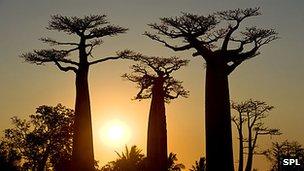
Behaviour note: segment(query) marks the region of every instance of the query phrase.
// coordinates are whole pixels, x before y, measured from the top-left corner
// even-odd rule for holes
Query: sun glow
[[[119,120],[114,120],[107,122],[100,130],[99,132],[100,138],[103,143],[108,146],[115,147],[119,147],[124,145],[127,144],[131,137],[131,133],[129,127],[123,122]]]

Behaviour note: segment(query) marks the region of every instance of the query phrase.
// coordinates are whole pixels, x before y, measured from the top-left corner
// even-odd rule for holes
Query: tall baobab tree
[[[153,57],[149,57],[140,55],[136,55],[130,59],[132,59],[139,62],[139,64],[132,65],[131,69],[134,71],[130,74],[124,74],[123,77],[133,82],[137,83],[138,87],[140,90],[134,99],[139,99],[137,100],[152,98],[151,103],[149,115],[148,127],[147,156],[148,164],[147,166],[149,171],[167,171],[167,160],[168,156],[167,151],[167,136],[166,121],[165,102],[169,103],[173,99],[180,97],[178,96],[187,97],[189,92],[185,90],[181,84],[183,83],[175,79],[171,76],[171,73],[179,69],[187,64],[189,62],[186,60],[182,60],[175,57],[167,58]]]
[[[51,46],[60,46],[60,49],[52,49],[34,50],[33,52],[21,54],[21,57],[25,59],[25,61],[36,64],[52,63],[56,65],[60,70],[65,72],[70,71],[74,72],[76,76],[76,82],[75,80],[76,90],[75,113],[75,123],[74,128],[72,161],[74,170],[92,170],[94,163],[91,116],[88,78],[90,66],[103,62],[120,58],[119,55],[111,57],[95,58],[95,60],[91,60],[88,58],[93,57],[93,49],[97,46],[103,43],[103,38],[115,36],[121,33],[125,33],[127,29],[122,27],[109,24],[105,15],[94,15],[84,16],[83,18],[75,17],[76,16],[70,17],[58,15],[53,15],[50,20],[47,29],[67,33],[65,34],[74,36],[78,39],[74,41],[61,42],[50,38],[41,38],[41,41],[50,45]],[[73,60],[71,56],[73,53],[76,60]]]
[[[160,23],[148,24],[156,33],[145,32],[146,36],[162,44],[166,47],[175,51],[182,51],[194,49],[193,57],[200,56],[205,60],[206,64],[205,104],[206,150],[206,163],[207,171],[223,170],[228,171],[234,170],[233,161],[232,139],[231,126],[231,120],[229,94],[228,77],[238,66],[246,60],[259,55],[259,49],[277,38],[277,33],[272,29],[262,29],[255,27],[247,27],[242,31],[238,32],[241,24],[245,19],[260,15],[259,8],[249,8],[245,9],[237,9],[217,12],[207,16],[184,13],[180,16],[176,17],[168,17],[160,18]],[[181,40],[179,44],[174,45],[167,39],[177,40]]]
[[[243,171],[244,163],[244,152],[245,146],[247,150],[247,160],[245,168],[245,171],[252,171],[253,157],[256,151],[258,136],[264,136],[281,135],[279,129],[270,128],[266,127],[263,121],[269,114],[269,113],[274,107],[266,104],[265,102],[256,100],[250,99],[240,103],[234,102],[231,104],[231,108],[235,110],[237,114],[231,118],[236,127],[239,137],[239,164],[238,171]],[[249,133],[245,134],[245,129]],[[244,143],[248,145],[244,146]]]

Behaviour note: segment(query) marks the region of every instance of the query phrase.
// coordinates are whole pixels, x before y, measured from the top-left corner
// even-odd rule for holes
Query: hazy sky
[[[88,0],[0,0],[0,88],[0,129],[2,130],[10,126],[9,118],[14,115],[24,118],[33,113],[36,107],[43,104],[54,105],[61,103],[71,108],[74,106],[74,74],[59,72],[53,65],[37,66],[26,63],[18,57],[21,53],[45,47],[38,39],[44,36],[48,36],[63,40],[71,38],[61,33],[51,32],[45,29],[51,14],[75,15],[80,16],[91,14],[107,14],[111,23],[123,26],[130,29],[127,33],[114,38],[108,38],[104,40],[104,44],[96,49],[95,56],[113,55],[117,50],[130,49],[149,55],[162,56],[166,57],[175,55],[184,58],[191,59],[190,65],[175,74],[176,78],[184,81],[184,87],[190,90],[190,97],[186,99],[178,99],[167,105],[168,140],[169,150],[178,153],[178,159],[189,167],[204,154],[204,84],[205,72],[202,58],[191,58],[191,52],[176,53],[141,35],[145,30],[149,30],[146,24],[153,22],[157,22],[159,17],[180,15],[180,12],[189,12],[206,15],[218,10],[261,6],[262,15],[244,22],[244,26],[256,25],[276,29],[279,33],[280,39],[263,48],[261,55],[242,64],[230,77],[230,89],[231,99],[237,101],[252,98],[265,101],[275,107],[266,123],[271,127],[280,128],[284,134],[278,138],[268,138],[260,139],[264,146],[270,145],[270,141],[287,139],[296,140],[304,144],[303,128],[304,114],[302,108],[304,104],[304,81],[303,77],[304,69],[303,49],[304,11],[304,0],[233,0],[227,1],[211,0]],[[122,80],[121,75],[129,70],[130,62],[122,61],[111,61],[94,66],[90,73],[90,87],[94,137],[95,158],[103,164],[115,158],[114,150],[122,151],[123,146],[112,147],[101,142],[100,132],[101,128],[112,120],[118,119],[129,127],[131,135],[128,145],[137,144],[145,153],[146,143],[146,132],[149,107],[149,100],[137,102],[129,100],[138,92],[134,84]],[[255,167],[264,170],[267,165],[264,158],[258,156],[255,161]]]

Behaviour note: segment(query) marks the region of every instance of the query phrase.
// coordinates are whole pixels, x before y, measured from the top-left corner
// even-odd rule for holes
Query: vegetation
[[[151,103],[149,115],[148,127],[147,146],[147,163],[149,170],[153,171],[155,170],[162,171],[166,171],[168,166],[167,159],[168,156],[167,151],[167,136],[166,119],[165,102],[169,102],[173,99],[175,99],[181,96],[183,97],[187,97],[189,92],[185,90],[181,84],[182,82],[175,79],[171,76],[172,72],[176,71],[187,64],[189,62],[186,60],[182,60],[175,57],[168,58],[152,57],[139,55],[132,57],[128,58],[139,62],[139,64],[132,65],[131,69],[133,70],[133,74],[124,74],[123,77],[132,82],[136,83],[140,89],[138,93],[135,98],[139,100],[144,99],[152,98]]]
[[[21,119],[17,117],[11,118],[12,122],[13,128],[5,129],[5,134],[3,139],[1,142],[1,153],[7,163],[11,166],[18,167],[23,170],[32,170],[41,171],[52,168],[56,170],[68,170],[70,166],[72,154],[72,144],[74,111],[59,104],[55,107],[43,105],[36,108],[36,113],[29,116],[29,120]]]
[[[259,8],[247,8],[245,9],[237,9],[217,12],[207,16],[184,13],[180,16],[176,17],[165,17],[160,19],[160,23],[148,24],[156,32],[155,34],[146,32],[145,35],[154,40],[162,44],[166,47],[175,51],[183,51],[192,49],[196,50],[193,54],[194,57],[199,56],[205,59],[206,65],[205,105],[206,145],[206,162],[207,170],[212,171],[219,170],[234,171],[233,161],[230,104],[229,94],[228,77],[239,65],[245,61],[258,55],[261,47],[269,43],[277,38],[277,33],[272,29],[263,29],[255,27],[246,27],[244,31],[239,31],[244,20],[260,15]],[[173,45],[163,38],[182,41],[178,45]]]
[[[304,170],[304,148],[302,145],[295,141],[290,142],[286,140],[282,142],[274,142],[272,143],[272,147],[264,152],[266,156],[271,162],[271,171],[300,171]],[[298,159],[298,164],[301,164],[298,166],[294,165],[286,166],[283,165],[283,159]]]
[[[120,59],[120,55],[112,57],[108,57],[98,58],[92,61],[89,60],[89,57],[94,57],[92,53],[95,47],[103,43],[103,38],[108,37],[112,37],[127,31],[127,29],[119,26],[110,25],[105,15],[94,15],[84,16],[83,18],[75,17],[69,17],[58,15],[53,15],[50,20],[47,29],[67,33],[65,34],[76,36],[78,40],[74,41],[60,42],[50,38],[41,38],[41,41],[50,45],[51,46],[60,46],[65,48],[55,49],[34,50],[33,52],[22,54],[21,57],[25,59],[25,61],[39,65],[45,63],[54,63],[60,70],[65,72],[70,71],[74,72],[76,76],[76,89],[75,112],[75,131],[73,139],[73,157],[74,170],[93,170],[94,163],[93,144],[91,114],[89,90],[88,78],[90,66],[110,60]],[[76,60],[72,60],[71,53],[78,52]]]
[[[137,146],[133,145],[129,150],[127,146],[125,148],[125,152],[120,153],[116,152],[117,156],[118,154],[118,159],[117,159],[114,161],[110,162],[105,166],[103,166],[101,170],[104,171],[143,171],[145,166],[145,160],[146,162],[144,155],[141,150],[137,148]]]
[[[60,41],[47,37],[39,39],[51,47],[47,49],[36,50],[19,55],[27,62],[39,65],[51,63],[61,71],[67,72],[71,71],[75,76],[75,111],[60,104],[53,106],[42,105],[36,108],[36,112],[27,119],[22,119],[15,116],[11,118],[12,127],[4,130],[4,135],[0,142],[0,170],[17,171],[29,170],[38,171],[54,170],[59,171],[180,171],[186,168],[184,164],[178,162],[177,153],[168,153],[167,136],[166,103],[170,103],[174,99],[181,97],[188,98],[189,92],[182,86],[183,82],[174,78],[172,74],[187,65],[189,61],[175,57],[168,58],[147,56],[128,50],[121,51],[112,56],[102,57],[96,57],[93,52],[95,48],[103,43],[105,37],[113,37],[126,32],[129,29],[108,23],[106,15],[91,15],[80,17],[71,17],[53,14],[46,29],[63,33],[73,38],[65,37],[66,41]],[[190,171],[234,171],[231,124],[236,125],[239,146],[238,171],[253,171],[253,158],[257,151],[259,137],[264,136],[281,135],[279,129],[266,127],[265,120],[274,107],[269,105],[262,101],[250,99],[239,103],[235,102],[230,103],[229,84],[229,77],[233,71],[245,61],[259,55],[262,47],[278,38],[276,30],[255,27],[242,27],[245,20],[261,15],[259,7],[221,11],[206,16],[186,13],[176,17],[166,17],[160,18],[160,22],[149,24],[154,33],[145,31],[144,35],[153,40],[176,52],[194,50],[193,57],[199,56],[204,59],[206,68],[205,97],[206,157],[202,157],[191,166]],[[151,99],[149,114],[147,136],[147,155],[143,154],[141,149],[134,145],[130,149],[126,146],[123,152],[116,152],[117,158],[99,169],[94,157],[89,86],[89,71],[93,65],[117,59],[129,59],[136,63],[131,66],[131,73],[123,74],[123,78],[136,84],[139,90],[133,100]],[[304,147],[296,141],[292,142],[287,141],[281,142],[274,142],[271,148],[261,153],[269,159],[272,171],[304,171]],[[281,161],[286,158],[297,159],[300,165],[284,166]],[[235,115],[231,115],[230,109],[236,110]]]
[[[101,168],[101,171],[145,171],[150,169],[146,167],[148,167],[147,164],[147,158],[142,154],[142,150],[138,149],[135,145],[130,148],[130,149],[126,146],[124,152],[120,153],[116,152],[116,153],[118,157],[116,160],[110,162],[106,165]],[[176,154],[172,153],[170,153],[167,159],[168,167],[166,171],[180,171],[186,167],[184,165],[180,163],[175,163],[178,161],[177,156]]]
[[[206,170],[206,166],[205,161],[206,163],[206,158],[204,157],[202,157],[198,160],[200,161],[195,161],[195,165],[192,165],[192,169],[191,167],[190,171],[205,171]]]
[[[255,153],[257,145],[257,141],[259,136],[266,136],[279,135],[281,134],[278,129],[269,128],[265,126],[264,121],[269,114],[269,112],[275,107],[267,105],[265,102],[250,99],[239,103],[235,102],[231,103],[231,108],[235,110],[237,114],[231,118],[237,129],[239,144],[239,162],[238,171],[243,171],[244,156],[247,152],[247,161],[245,171],[252,171],[253,157]],[[243,152],[247,149],[246,153]],[[248,146],[244,146],[245,143]],[[247,131],[247,134],[244,133]]]
[[[168,169],[166,170],[171,171],[182,171],[180,170],[185,169],[185,166],[181,163],[175,163],[178,161],[177,154],[171,153],[170,153],[168,157]]]

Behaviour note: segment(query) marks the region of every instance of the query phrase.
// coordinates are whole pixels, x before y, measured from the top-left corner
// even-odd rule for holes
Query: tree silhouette
[[[176,57],[166,58],[154,57],[150,57],[144,56],[139,54],[129,58],[133,60],[140,62],[132,66],[133,74],[124,74],[123,77],[133,82],[137,83],[138,87],[140,90],[134,99],[139,99],[137,100],[152,98],[151,103],[149,115],[148,128],[147,153],[148,169],[152,171],[158,170],[159,171],[167,171],[167,134],[166,125],[165,102],[169,103],[173,99],[180,97],[178,96],[187,97],[189,92],[185,90],[181,84],[183,83],[175,79],[171,76],[171,73],[177,70],[186,65],[189,61],[179,59]]]
[[[119,153],[115,151],[119,158],[114,161],[110,162],[105,166],[101,168],[102,171],[144,171],[145,159],[144,154],[142,154],[142,150],[138,149],[138,147],[134,145],[129,149],[126,145],[125,148],[125,152]]]
[[[191,49],[195,50],[193,56],[202,56],[206,62],[206,84],[205,88],[206,94],[205,98],[206,154],[207,171],[222,170],[230,171],[234,170],[233,165],[232,135],[231,130],[231,120],[229,96],[228,76],[242,63],[246,60],[256,56],[259,54],[258,50],[263,46],[276,39],[278,34],[272,29],[262,29],[255,27],[247,27],[236,35],[236,31],[240,29],[240,25],[245,19],[260,15],[259,8],[248,8],[246,9],[239,9],[217,12],[207,16],[184,13],[178,17],[168,17],[160,18],[160,24],[155,23],[148,25],[157,32],[155,33],[144,32],[146,36],[162,44],[166,47],[175,51],[183,51]],[[173,45],[168,41],[161,37],[174,40],[182,40],[179,45]]]
[[[98,58],[90,62],[89,57],[93,57],[92,53],[95,47],[103,43],[103,38],[116,36],[121,33],[125,33],[127,29],[119,26],[109,25],[105,15],[94,15],[84,16],[83,18],[75,17],[69,17],[58,15],[53,15],[50,20],[47,29],[67,33],[65,34],[76,36],[79,42],[68,41],[70,42],[61,42],[48,38],[41,38],[41,41],[50,45],[51,46],[61,46],[61,49],[53,49],[35,50],[32,52],[23,54],[20,56],[28,62],[40,65],[48,62],[53,63],[63,72],[72,71],[76,74],[76,79],[75,83],[76,87],[75,114],[75,133],[73,139],[73,170],[92,170],[94,163],[93,144],[92,135],[91,116],[88,79],[89,70],[90,66],[103,62],[120,58],[120,56]],[[70,56],[75,52],[78,52],[77,56],[78,60],[72,60]]]
[[[7,144],[6,142],[0,141],[0,170],[16,171],[20,170],[19,165],[21,158],[15,150],[11,149],[10,148]]]
[[[272,162],[271,171],[300,171],[304,170],[304,148],[302,145],[295,141],[290,142],[286,140],[282,142],[274,142],[272,143],[272,147],[264,152],[265,156]],[[284,166],[283,163],[283,159],[298,159],[300,166],[294,166],[296,165],[288,166]]]
[[[205,157],[202,157],[198,160],[200,161],[195,161],[195,165],[192,165],[192,169],[191,167],[190,171],[205,171],[206,166],[205,161],[206,161]]]
[[[177,154],[171,153],[170,153],[168,157],[168,167],[167,171],[182,171],[180,170],[185,169],[185,166],[181,163],[175,163],[178,161]]]
[[[15,159],[19,159],[19,164],[22,164],[21,168],[24,170],[31,170],[42,171],[52,166],[56,170],[67,170],[71,161],[72,149],[73,122],[74,116],[74,111],[65,107],[60,104],[54,107],[42,105],[38,107],[35,114],[30,115],[30,120],[23,120],[16,117],[12,117],[13,128],[5,129],[5,135],[3,141],[8,151],[7,153],[14,156]]]
[[[118,159],[115,160],[110,162],[101,168],[101,171],[145,171],[147,170],[146,166],[147,162],[146,158],[143,153],[142,155],[142,150],[138,149],[135,145],[130,148],[130,150],[126,145],[125,150],[125,151],[120,153],[116,151],[114,152],[118,155]],[[177,156],[176,154],[172,153],[170,153],[167,159],[168,163],[168,167],[166,171],[180,171],[186,167],[184,165],[180,163],[175,163],[178,161]]]
[[[244,157],[244,148],[248,149],[247,156],[247,161],[245,171],[252,171],[253,156],[255,152],[257,145],[257,140],[259,136],[266,135],[279,135],[281,134],[278,129],[269,128],[265,126],[263,121],[268,115],[268,113],[275,107],[267,105],[265,102],[250,99],[239,103],[232,101],[231,108],[237,111],[237,115],[232,117],[232,120],[236,127],[238,132],[239,137],[239,165],[238,170],[243,171]],[[248,132],[247,137],[243,136],[245,131],[244,126],[246,127],[246,131]],[[245,142],[248,146],[243,146]]]

